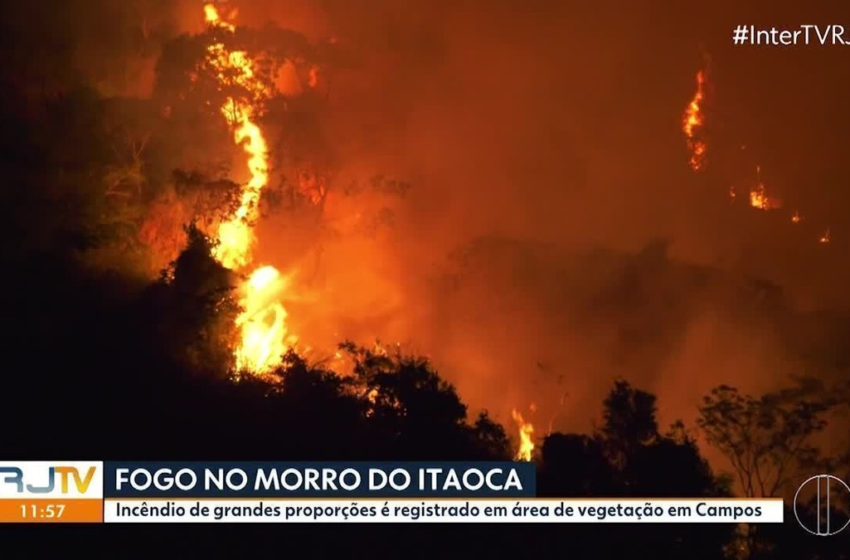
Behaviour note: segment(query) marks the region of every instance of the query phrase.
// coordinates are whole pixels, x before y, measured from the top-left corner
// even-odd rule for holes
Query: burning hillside
[[[586,432],[612,379],[625,377],[661,395],[663,422],[689,414],[703,393],[719,382],[732,380],[755,393],[780,385],[796,369],[827,377],[823,347],[792,345],[801,333],[785,326],[799,320],[840,350],[840,321],[816,328],[824,309],[843,310],[850,271],[837,257],[844,240],[839,161],[818,123],[846,120],[844,105],[827,88],[800,90],[784,64],[755,80],[763,65],[712,43],[712,67],[693,61],[696,45],[648,42],[638,23],[650,26],[670,9],[648,9],[608,22],[623,45],[590,32],[588,22],[611,16],[600,7],[553,5],[531,13],[501,6],[435,2],[420,10],[391,3],[237,2],[162,4],[141,1],[63,14],[69,23],[42,30],[74,48],[69,60],[47,61],[45,45],[8,29],[22,48],[7,52],[10,112],[32,120],[9,130],[10,215],[11,239],[27,240],[7,250],[12,271],[37,254],[116,278],[125,298],[145,290],[166,295],[149,311],[157,352],[189,354],[187,371],[240,370],[249,385],[290,364],[288,350],[334,373],[332,380],[371,404],[369,419],[396,413],[397,395],[384,396],[340,373],[344,339],[363,342],[379,362],[398,349],[430,358],[475,409],[489,408],[514,438],[514,456],[532,460],[549,432],[577,427]],[[126,45],[92,32],[110,21]],[[427,388],[433,380],[413,366],[410,384]],[[33,15],[28,26],[54,24]]]
[[[316,54],[306,42],[287,37],[287,48],[280,48],[283,35],[259,34],[237,25],[236,13],[208,4],[204,12],[207,30],[197,35],[198,66],[188,69],[188,80],[171,80],[193,91],[209,79],[213,98],[194,97],[179,88],[170,91],[169,118],[176,120],[189,99],[217,108],[239,152],[235,153],[229,177],[247,172],[245,183],[230,184],[230,206],[188,213],[202,222],[216,243],[213,256],[224,266],[244,276],[238,289],[242,312],[236,320],[240,340],[235,349],[235,368],[261,374],[275,370],[290,347],[315,356],[333,356],[335,344],[343,338],[388,339],[438,348],[435,359],[465,372],[459,383],[481,407],[498,400],[505,416],[519,402],[538,399],[537,392],[567,371],[586,372],[588,367],[559,354],[553,347],[605,346],[614,333],[599,333],[597,339],[580,341],[568,320],[552,326],[548,314],[537,314],[535,301],[550,298],[529,287],[507,286],[496,296],[477,295],[455,305],[445,325],[461,324],[463,315],[480,305],[485,309],[508,304],[511,317],[527,316],[547,334],[540,335],[540,348],[514,354],[507,344],[524,336],[518,333],[487,351],[488,342],[501,336],[482,325],[492,320],[487,311],[465,327],[477,334],[458,333],[453,340],[440,341],[443,328],[433,309],[444,308],[447,296],[431,284],[443,282],[439,274],[416,280],[406,270],[407,232],[396,227],[398,214],[412,217],[410,206],[385,207],[379,197],[406,196],[410,185],[379,174],[365,180],[361,171],[371,168],[358,160],[334,167],[312,151],[303,152],[304,138],[289,133],[300,125],[298,111],[316,110],[319,97],[325,96],[326,110],[333,111],[328,89],[316,90],[322,70],[310,57]],[[716,100],[707,65],[696,74],[696,89],[683,114],[682,128],[687,140],[690,167],[713,178],[724,176],[723,149],[707,159],[714,148],[709,110]],[[656,341],[642,341],[622,359],[637,377],[656,375],[685,348],[661,348]],[[781,202],[763,180],[759,165],[748,187],[732,188],[752,210],[780,210]],[[506,395],[491,395],[486,386],[495,377],[511,377],[511,368],[529,369]],[[531,458],[532,428],[519,413],[513,415],[525,458]],[[542,423],[563,422],[563,398],[542,405]],[[586,358],[602,373],[622,368],[595,355]],[[547,264],[537,272],[551,277],[558,268],[570,267],[570,256],[562,262]],[[582,297],[596,297],[586,293],[570,298],[569,308],[582,307]],[[637,322],[647,322],[656,311],[650,308],[638,313]],[[683,330],[704,320],[696,316],[678,326]],[[530,276],[537,264],[516,264]],[[365,216],[377,199],[378,211],[371,219]],[[398,321],[397,314],[417,315],[416,320]],[[167,78],[168,64],[161,64],[160,78]],[[328,69],[327,84],[335,81],[334,69]],[[829,233],[817,236],[821,244],[830,241]],[[353,259],[365,267],[362,272],[349,262]],[[554,389],[558,396],[570,392]]]
[[[744,17],[747,8],[663,3],[611,10],[599,3],[543,3],[529,11],[511,3],[269,0],[217,2],[72,0],[49,7],[18,2],[2,9],[0,43],[4,65],[0,165],[5,181],[1,245],[8,346],[33,363],[0,375],[0,423],[18,428],[0,433],[3,452],[19,458],[70,457],[252,461],[529,461],[538,497],[670,496],[694,498],[779,496],[813,473],[846,471],[850,305],[846,288],[850,272],[840,255],[846,240],[843,131],[850,120],[840,80],[847,58],[821,49],[732,49],[718,38],[719,22]],[[574,555],[712,559],[734,548],[749,558],[788,550],[798,560],[839,556],[805,554],[798,532],[671,524],[657,529],[623,524],[518,536],[503,525],[476,545],[478,555],[543,557],[567,541]],[[442,536],[430,530],[417,539],[381,537],[376,552],[423,551]],[[352,534],[329,540],[344,556],[368,528],[349,524]],[[187,555],[222,556],[220,544],[198,541]],[[245,555],[253,543],[238,541],[231,556]]]

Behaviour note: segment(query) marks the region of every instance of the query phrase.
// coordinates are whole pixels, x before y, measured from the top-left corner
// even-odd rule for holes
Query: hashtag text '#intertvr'
[[[734,45],[769,46],[845,46],[850,45],[850,33],[846,32],[844,26],[836,24],[824,25],[805,24],[790,28],[762,27],[751,25],[738,25],[733,29],[732,40]]]

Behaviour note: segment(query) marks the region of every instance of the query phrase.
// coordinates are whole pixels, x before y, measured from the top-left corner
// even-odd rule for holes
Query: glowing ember
[[[686,108],[683,119],[683,131],[686,137],[691,156],[689,163],[691,167],[694,171],[700,171],[704,166],[705,160],[706,146],[705,142],[698,138],[697,131],[703,127],[704,123],[704,119],[701,106],[704,99],[705,72],[699,71],[696,76],[697,88],[693,98]]]
[[[234,141],[243,147],[248,157],[250,179],[243,189],[238,209],[230,219],[220,224],[218,232],[218,243],[213,256],[226,267],[237,270],[251,264],[253,248],[256,240],[252,226],[258,217],[258,207],[261,191],[268,182],[268,163],[267,144],[262,131],[253,119],[256,110],[254,104],[268,94],[265,85],[256,77],[250,57],[243,51],[228,51],[221,42],[208,46],[208,61],[222,86],[236,85],[245,89],[253,99],[228,98],[220,110],[234,131]],[[241,341],[235,352],[236,368],[259,374],[267,373],[280,364],[287,349],[285,320],[286,312],[279,299],[286,286],[277,270],[269,265],[255,269],[243,287],[241,304],[244,310],[236,322],[241,332]],[[222,20],[216,7],[208,3],[204,8],[207,25],[232,33],[236,26]]]
[[[827,229],[824,234],[820,237],[819,242],[825,244],[830,242],[830,231],[831,230]]]
[[[519,431],[520,444],[514,459],[520,461],[531,461],[533,451],[535,446],[532,437],[534,430],[533,425],[525,421],[520,413],[514,409],[512,413],[513,420],[517,423]]]
[[[795,211],[791,219],[792,223],[796,224],[800,223],[803,219],[799,213],[798,211]]]

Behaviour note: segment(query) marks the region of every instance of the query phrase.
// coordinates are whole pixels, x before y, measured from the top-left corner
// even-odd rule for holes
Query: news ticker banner
[[[36,462],[0,462],[0,522],[39,523],[481,523],[783,523],[784,507],[781,499],[610,499],[536,498],[536,465],[516,462],[456,463],[220,462],[120,462],[44,461]]]

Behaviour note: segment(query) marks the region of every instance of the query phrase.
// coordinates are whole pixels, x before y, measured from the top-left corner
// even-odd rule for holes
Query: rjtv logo
[[[102,467],[100,463],[86,462],[2,462],[0,466],[0,498],[49,497],[86,497],[90,494],[102,492]]]

